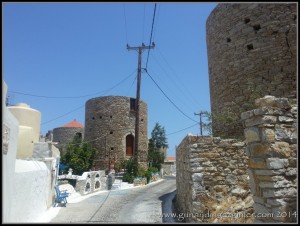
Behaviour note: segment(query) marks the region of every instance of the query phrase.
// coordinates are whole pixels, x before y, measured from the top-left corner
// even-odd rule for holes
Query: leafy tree
[[[151,133],[151,138],[149,139],[148,150],[148,161],[152,163],[152,167],[156,167],[159,171],[161,169],[161,165],[164,161],[165,157],[163,151],[162,153],[162,148],[167,148],[168,146],[167,140],[164,127],[163,127],[157,123],[156,123],[154,128]]]
[[[92,167],[94,157],[95,153],[96,152],[94,148],[92,148],[90,144],[80,140],[82,139],[76,136],[73,139],[73,141],[67,144],[66,149],[63,153],[61,160],[62,163],[68,166],[73,169],[73,173],[77,175],[81,175],[84,172],[89,171]]]

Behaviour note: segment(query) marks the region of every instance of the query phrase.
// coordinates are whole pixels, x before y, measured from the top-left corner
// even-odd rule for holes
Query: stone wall
[[[245,128],[244,132],[247,144],[247,153],[249,156],[249,167],[250,185],[253,196],[255,202],[254,206],[256,214],[262,214],[266,217],[256,218],[258,222],[296,222],[297,206],[297,107],[296,100],[290,100],[286,98],[276,98],[272,96],[267,96],[256,100],[255,105],[259,108],[242,113],[240,117],[244,120]]]
[[[176,162],[174,161],[166,161],[160,166],[162,167],[163,175],[172,175],[176,174]]]
[[[91,144],[97,151],[94,163],[96,169],[106,170],[108,169],[109,159],[113,162],[130,157],[133,155],[126,155],[126,137],[128,136],[133,137],[132,144],[134,148],[135,126],[135,114],[134,107],[135,99],[133,98],[122,96],[105,96],[90,99],[86,102],[85,125],[85,140],[89,141],[92,140]],[[147,162],[148,142],[147,127],[148,123],[147,106],[146,102],[140,101],[139,146],[138,156],[140,162]]]
[[[215,214],[217,209],[216,205],[228,200],[225,200],[230,196],[235,196],[235,202],[231,204],[239,203],[239,207],[230,209],[231,212],[240,212],[253,213],[252,202],[250,195],[249,180],[247,169],[248,158],[245,152],[245,143],[232,139],[223,140],[217,137],[187,135],[176,149],[176,164],[177,206],[180,212],[188,214],[185,218],[187,222],[211,222],[215,220]]]
[[[296,97],[297,59],[297,2],[293,3],[220,3],[212,12],[208,18],[206,23],[209,76],[210,89],[211,109],[212,114],[216,116],[213,121],[213,135],[230,138],[239,137],[242,139],[243,131],[243,125],[239,119],[242,112],[250,110],[254,108],[253,104],[255,99],[267,95],[272,95],[280,97]]]

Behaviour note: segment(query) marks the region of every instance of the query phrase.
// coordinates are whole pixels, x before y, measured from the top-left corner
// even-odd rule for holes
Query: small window
[[[111,146],[111,150],[114,150],[113,146],[112,148]]]
[[[113,134],[113,131],[110,131],[110,134]]]
[[[112,118],[112,116],[109,117]]]
[[[245,24],[249,23],[250,21],[250,19],[249,18],[245,18],[244,20]]]
[[[261,28],[260,24],[257,24],[253,26],[253,29],[256,31],[260,30]]]
[[[136,109],[136,99],[134,98],[130,98],[130,111],[135,111]]]
[[[82,137],[82,133],[79,133],[79,132],[75,134],[76,138],[80,139],[81,141]]]
[[[248,46],[247,44],[247,49],[250,50],[254,49],[253,48],[253,44],[249,44]]]

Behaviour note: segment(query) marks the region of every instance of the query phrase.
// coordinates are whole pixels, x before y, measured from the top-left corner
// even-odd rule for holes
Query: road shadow
[[[172,191],[174,192],[171,192],[159,197],[159,198],[162,202],[162,222],[165,223],[185,223],[184,219],[176,207],[176,190]]]

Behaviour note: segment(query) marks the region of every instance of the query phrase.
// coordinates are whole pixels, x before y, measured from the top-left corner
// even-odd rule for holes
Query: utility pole
[[[201,111],[200,113],[194,113],[194,115],[200,115],[200,134],[202,137],[202,114],[206,113]]]
[[[135,131],[135,138],[134,157],[135,165],[134,170],[134,174],[138,173],[137,172],[138,162],[138,154],[139,134],[139,112],[140,96],[141,76],[141,70],[142,54],[143,50],[148,49],[150,50],[151,49],[155,47],[155,43],[154,45],[153,41],[151,46],[145,46],[144,42],[143,44],[142,42],[142,46],[136,47],[130,47],[127,43],[127,49],[130,50],[137,50],[138,52],[138,63],[137,82],[136,102],[136,110]]]

